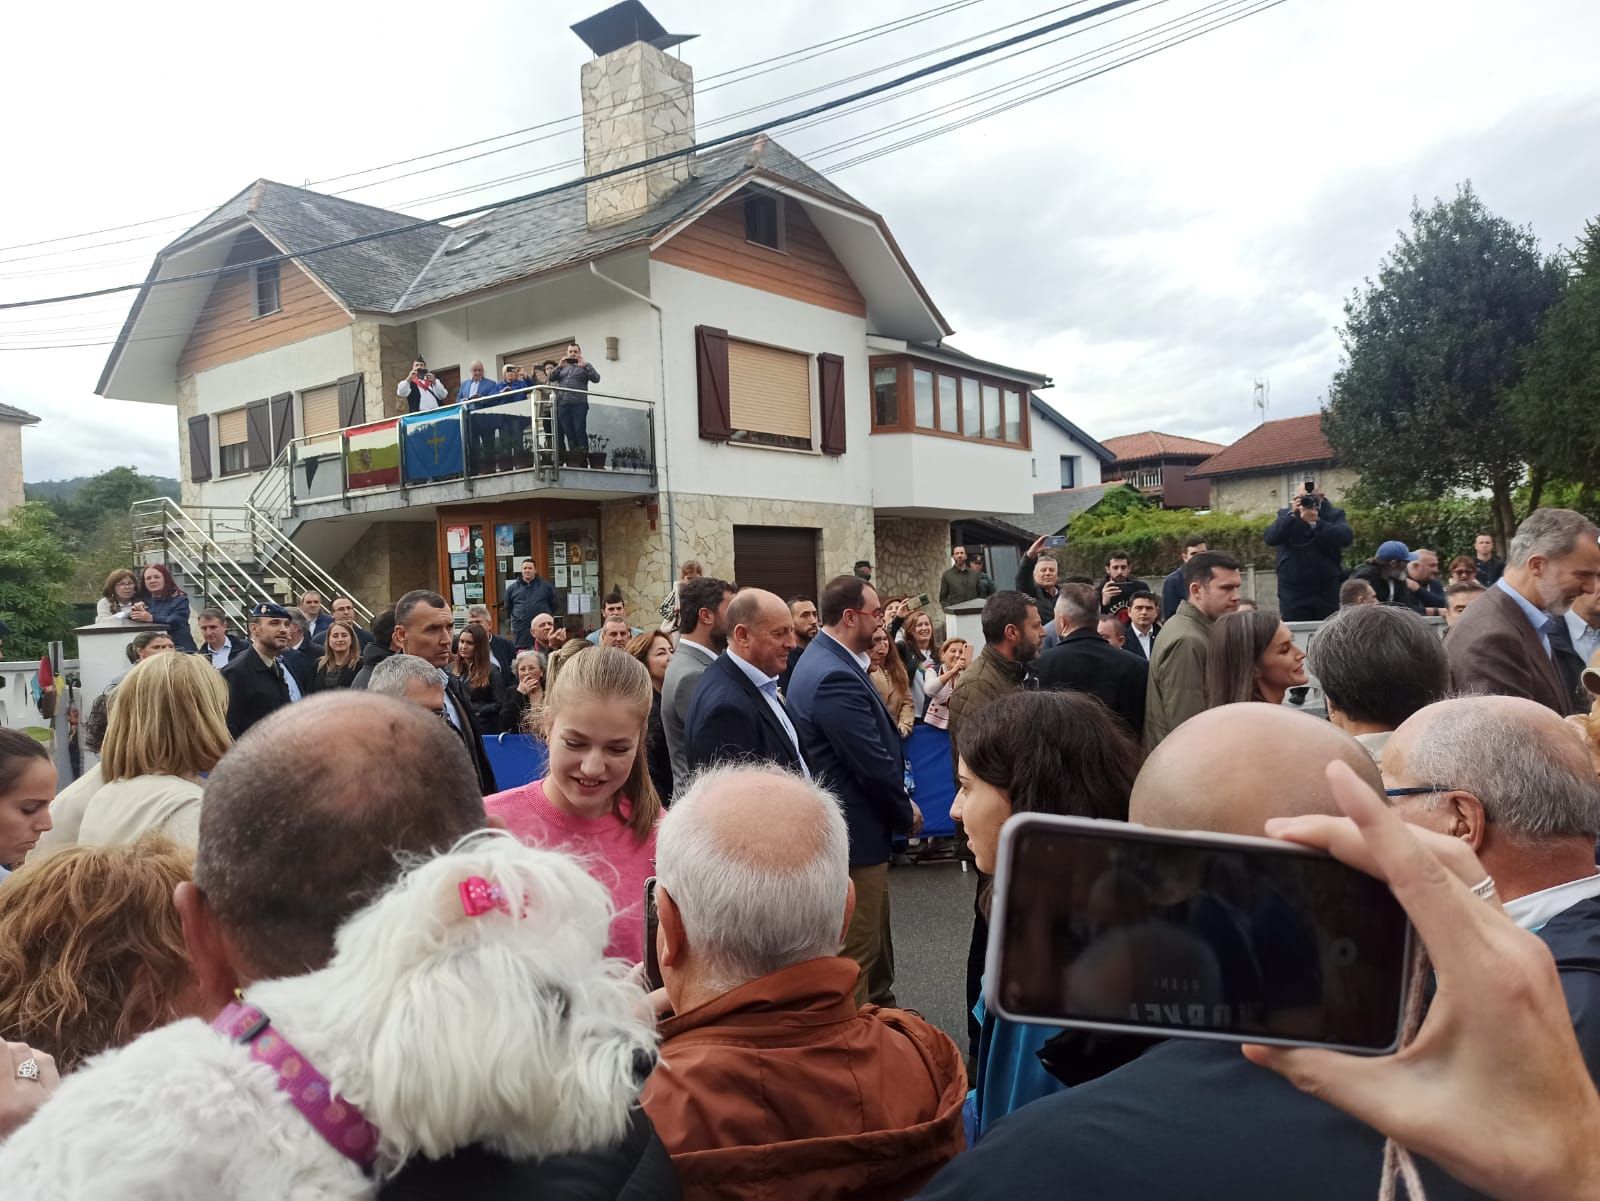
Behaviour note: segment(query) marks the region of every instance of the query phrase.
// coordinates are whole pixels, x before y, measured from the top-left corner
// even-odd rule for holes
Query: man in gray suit
[[[1536,509],[1519,527],[1511,542],[1503,576],[1462,614],[1446,643],[1453,689],[1460,693],[1484,693],[1525,697],[1564,715],[1575,710],[1575,699],[1564,684],[1554,657],[1549,628],[1563,620],[1575,597],[1600,592],[1600,530],[1584,516],[1569,509]]]
[[[681,585],[679,595],[680,637],[663,682],[661,697],[661,718],[672,763],[673,779],[679,785],[690,776],[685,727],[691,704],[702,673],[727,647],[726,613],[735,589],[727,581],[702,575]]]

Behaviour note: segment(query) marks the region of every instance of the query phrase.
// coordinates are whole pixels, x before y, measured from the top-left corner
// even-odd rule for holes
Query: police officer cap
[[[266,618],[278,618],[289,619],[289,614],[285,608],[277,604],[269,602],[263,602],[256,605],[251,611],[250,616],[252,620]]]

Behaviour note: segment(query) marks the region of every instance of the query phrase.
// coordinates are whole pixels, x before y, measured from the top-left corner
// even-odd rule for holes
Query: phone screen
[[[661,975],[657,947],[658,912],[656,902],[656,878],[651,876],[644,883],[644,913],[645,917],[642,956],[648,986],[653,990],[665,986]]]
[[[1190,1037],[1336,1047],[1382,1053],[1396,1047],[1408,971],[1410,924],[1384,883],[1326,856],[1262,840],[1162,831],[1110,822],[1027,814],[1007,823],[998,859],[986,988],[990,1006],[1003,1015],[1021,1020]]]
[[[1042,544],[1043,548],[1060,548],[1065,546],[1067,542],[1066,536],[1062,535],[1054,535],[1045,537]]]

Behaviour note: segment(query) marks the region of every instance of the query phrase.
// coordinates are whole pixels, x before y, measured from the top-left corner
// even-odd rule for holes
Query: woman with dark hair
[[[1291,631],[1275,612],[1241,611],[1220,617],[1211,629],[1205,678],[1207,707],[1251,701],[1280,705],[1289,689],[1309,682],[1304,668],[1305,654],[1295,643]]]
[[[910,681],[906,675],[904,663],[894,650],[890,635],[885,629],[880,628],[874,633],[869,653],[869,677],[895,722],[902,740],[912,733],[915,718]]]
[[[193,653],[196,649],[190,626],[190,603],[186,593],[179,589],[166,565],[157,563],[145,566],[141,574],[141,587],[138,598],[146,610],[142,617],[136,607],[132,615],[132,620],[145,620],[167,629],[176,647],[184,652]]]
[[[670,801],[674,784],[670,752],[666,742],[661,714],[661,695],[666,671],[674,652],[671,636],[660,629],[642,633],[634,637],[627,646],[627,652],[644,664],[650,674],[653,690],[653,696],[646,734],[648,771],[664,806]],[[686,575],[684,579],[696,578]]]
[[[1477,562],[1472,556],[1458,555],[1449,562],[1447,570],[1447,579],[1449,583],[1454,583],[1477,579]]]
[[[465,684],[473,710],[483,734],[498,734],[506,731],[515,714],[515,700],[507,695],[504,679],[491,660],[488,634],[478,627],[467,625],[458,636],[452,670]]]
[[[9,870],[19,867],[43,834],[51,829],[50,805],[56,794],[56,770],[44,745],[23,732],[0,727],[0,881],[4,880]]]
[[[1134,780],[1141,764],[1141,751],[1124,726],[1096,697],[1072,691],[1010,692],[963,720],[958,735],[957,795],[950,816],[964,825],[977,868],[981,873],[993,873],[1000,828],[1013,813],[1030,812],[1125,821]],[[1037,1052],[1060,1032],[1052,1027],[1018,1024],[988,1015],[979,996],[974,1012],[980,1028],[976,1057],[977,1083],[968,1103],[969,1144],[995,1121],[1032,1100],[1060,1090],[1065,1086],[1042,1068]],[[990,897],[979,895],[979,908],[986,916]]]
[[[311,691],[316,692],[349,688],[361,666],[361,648],[353,623],[342,620],[334,620],[325,633],[324,654],[318,662],[311,683]]]
[[[121,619],[132,619],[139,589],[139,582],[132,569],[120,568],[111,572],[106,579],[101,597],[96,606],[96,624],[111,623]]]

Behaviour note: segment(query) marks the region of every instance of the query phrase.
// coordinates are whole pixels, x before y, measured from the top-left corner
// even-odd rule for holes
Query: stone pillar
[[[190,439],[188,425],[189,419],[199,413],[198,389],[195,375],[191,373],[180,376],[177,381],[176,394],[177,400],[176,409],[179,458],[180,505],[195,506],[200,503],[199,486],[192,482],[190,458]],[[214,461],[212,465],[214,479],[220,465]]]
[[[22,426],[14,422],[0,420],[0,520],[4,520],[10,510],[24,503],[23,469],[21,437]]]
[[[643,42],[636,42],[583,65],[580,76],[582,98],[585,175],[592,175],[694,145],[693,74],[689,65]],[[666,197],[690,176],[690,158],[686,157],[639,172],[630,172],[587,185],[587,221],[590,226],[604,226],[636,216]]]
[[[404,412],[404,403],[395,394],[395,386],[407,376],[417,353],[417,334],[415,322],[396,325],[363,321],[352,324],[354,370],[364,376],[365,421],[375,421]]]
[[[937,628],[944,617],[938,605],[938,581],[943,572],[950,564],[950,526],[948,521],[899,517],[878,517],[875,522],[876,559],[874,577],[883,596],[915,596],[925,592],[931,597],[926,609]]]

